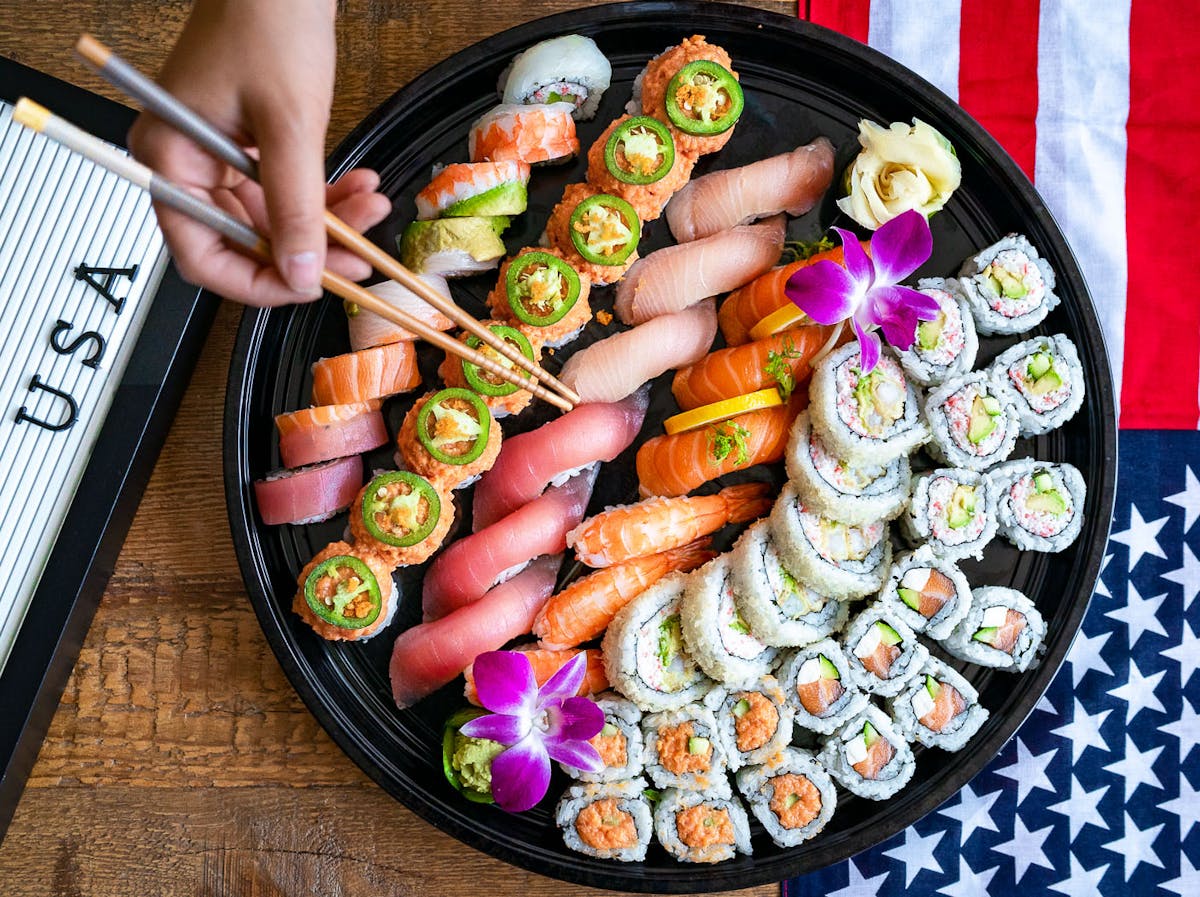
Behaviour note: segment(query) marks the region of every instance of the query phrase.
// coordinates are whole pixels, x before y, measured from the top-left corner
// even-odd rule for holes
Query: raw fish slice
[[[561,370],[560,379],[581,395],[583,402],[616,402],[633,393],[644,383],[671,369],[694,363],[706,354],[716,334],[716,314],[713,300],[706,300],[677,313],[662,315],[634,328],[603,339],[572,355]]]
[[[421,383],[421,377],[417,367],[415,351],[411,342],[397,342],[328,358],[322,358],[312,365],[312,398],[315,405],[347,404],[379,399],[413,389]]]
[[[666,215],[672,234],[678,242],[686,242],[706,237],[748,222],[784,211],[793,216],[801,215],[812,208],[829,187],[833,176],[834,151],[829,139],[821,137],[806,146],[738,168],[717,171],[692,180],[673,197],[667,207]]]
[[[360,454],[385,444],[388,440],[388,433],[380,410],[381,400],[373,400],[368,402],[318,406],[275,416],[275,421],[279,436],[279,450],[284,467],[295,468],[343,457]]]
[[[579,524],[585,514],[595,476],[595,470],[574,476],[564,484],[546,491],[543,495],[488,527],[453,543],[435,559],[425,574],[422,599],[425,620],[436,619],[477,600],[508,574],[518,571],[535,557],[562,552],[566,546],[566,533]]]
[[[513,649],[529,656],[535,679],[539,687],[543,685],[566,663],[580,653],[580,649],[554,650],[540,648],[535,645],[524,645]],[[595,648],[590,648],[583,651],[586,662],[586,669],[583,682],[578,692],[580,696],[596,695],[608,690],[609,684],[603,663],[601,651]],[[475,686],[472,666],[463,671],[466,680],[464,692],[468,702],[479,705],[478,697]]]
[[[658,250],[635,263],[618,287],[615,310],[623,323],[638,324],[660,315],[680,311],[703,299],[738,288],[767,271],[780,260],[784,239],[784,217],[778,216],[760,224],[743,226],[699,240]]]
[[[477,601],[435,621],[418,625],[402,633],[396,640],[390,664],[390,674],[393,696],[399,708],[408,707],[460,675],[479,654],[499,649],[510,640],[530,631],[535,615],[553,591],[562,558],[561,554],[537,558],[517,576],[491,589]]]
[[[617,403],[584,404],[534,430],[506,440],[495,465],[483,475],[474,492],[473,527],[476,532],[492,524],[536,498],[557,478],[600,461],[611,461],[629,446],[640,430],[648,404],[649,390],[643,389]]]
[[[363,475],[361,457],[350,456],[303,468],[275,471],[254,483],[256,503],[264,523],[271,525],[289,523],[298,525],[326,520],[348,507],[361,487]]]
[[[354,305],[352,315],[348,310],[348,325],[351,349],[355,351],[394,342],[416,340],[416,334],[367,310]],[[407,313],[437,330],[444,331],[450,330],[454,325],[453,321],[405,287],[394,281],[389,280],[366,288],[367,290],[394,308]],[[434,274],[417,275],[448,300],[452,300],[450,289],[444,277]]]

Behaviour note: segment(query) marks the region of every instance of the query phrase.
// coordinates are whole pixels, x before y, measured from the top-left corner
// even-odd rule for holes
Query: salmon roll
[[[641,222],[634,207],[620,197],[600,192],[588,184],[571,184],[566,187],[562,199],[551,211],[546,228],[546,244],[560,252],[575,269],[597,284],[610,284],[619,280],[638,258],[637,249],[641,234]]]
[[[729,770],[735,771],[745,766],[765,763],[780,753],[792,739],[794,713],[777,679],[766,674],[751,686],[743,689],[721,687],[715,688],[705,697],[704,704],[712,713],[716,722],[717,734],[723,744]]]
[[[958,659],[985,666],[1022,673],[1037,664],[1042,651],[1046,628],[1043,618],[1029,598],[1017,590],[1004,587],[979,587],[972,592],[972,609],[948,637],[941,642],[944,649]]]
[[[353,504],[349,525],[356,546],[374,552],[394,567],[424,563],[440,548],[454,520],[455,508],[451,492],[443,485],[435,485],[420,475],[407,471],[392,471],[377,475],[360,491]]]
[[[726,773],[728,766],[724,742],[719,736],[716,721],[711,711],[699,704],[691,704],[678,709],[649,714],[642,719],[643,742],[643,761],[646,774],[657,788],[681,788],[696,791],[729,793],[729,785]]]
[[[938,556],[930,545],[926,544],[912,552],[901,555],[893,565],[880,596],[880,602],[889,612],[915,631],[936,640],[945,639],[971,608],[971,589],[961,570],[951,560]]]
[[[814,837],[828,824],[836,807],[836,788],[830,776],[811,753],[802,749],[788,748],[764,764],[748,766],[737,773],[736,782],[739,791],[774,843],[781,847],[794,847]]]
[[[424,396],[416,402],[405,417],[397,437],[399,459],[405,468],[449,489],[464,488],[472,483],[495,463],[501,444],[501,431],[483,400],[472,391],[462,388],[447,388]]]
[[[321,358],[311,366],[313,405],[332,405],[368,402],[415,389],[422,381],[417,367],[416,353],[412,342],[395,342],[337,356]]]
[[[1075,345],[1065,334],[1035,337],[1013,346],[998,356],[989,369],[993,381],[1003,383],[1010,387],[1017,400],[1017,410],[1020,421],[1020,435],[1027,437],[1046,433],[1060,426],[1073,417],[1081,408],[1085,392],[1084,375]]]
[[[587,275],[581,275],[556,249],[527,247],[502,264],[497,283],[486,299],[493,318],[518,328],[532,341],[553,349],[559,347],[576,338],[592,317],[589,301],[591,282]]]
[[[1060,301],[1054,290],[1056,273],[1024,236],[1011,234],[965,261],[957,277],[973,313],[978,332],[983,335],[1003,335],[1023,333],[1040,323]]]
[[[523,411],[533,400],[532,392],[504,379],[457,355],[447,353],[437,372],[448,387],[466,388],[479,395],[495,420]],[[480,321],[494,334],[526,358],[536,363],[540,361],[541,345],[532,341],[524,332],[506,323],[493,320]],[[459,341],[493,361],[514,371],[518,370],[515,365],[481,340],[477,335],[465,331],[458,336]],[[536,382],[530,373],[521,378]]]
[[[971,557],[982,559],[985,548],[995,536],[998,527],[995,488],[991,479],[974,471],[957,468],[941,468],[914,477],[913,496],[902,524],[905,535],[915,545],[927,543],[936,555],[944,559],[955,560]]]
[[[654,811],[654,827],[658,842],[678,861],[694,863],[715,863],[730,859],[739,854],[750,855],[752,850],[749,822],[742,804],[729,793],[727,788],[722,794],[709,794],[672,788],[663,793]]]
[[[982,472],[1011,456],[1021,429],[1021,420],[1017,400],[1011,388],[990,378],[986,371],[979,371],[949,380],[930,392],[926,401],[925,411],[931,436],[930,455],[949,466]]]
[[[810,644],[840,631],[848,616],[848,604],[828,597],[807,586],[781,561],[772,537],[769,521],[759,521],[748,528],[738,540],[729,555],[730,575],[739,614],[761,642],[778,648]]]
[[[491,109],[472,124],[469,134],[469,155],[472,162],[490,161],[494,162],[517,161],[532,165],[565,163],[578,154],[580,149],[573,114],[575,108],[572,103],[524,104],[506,102]]]
[[[936,658],[929,657],[920,672],[891,703],[890,707],[897,727],[907,738],[928,746],[950,751],[961,750],[989,716],[988,711],[979,704],[978,693],[957,671]]]
[[[442,217],[491,216],[510,216],[524,213],[527,203],[527,187],[531,173],[530,166],[522,161],[511,160],[499,162],[452,163],[436,171],[430,183],[415,198],[419,221]]]
[[[557,806],[555,813],[556,823],[563,833],[564,842],[569,849],[597,858],[630,862],[643,861],[654,829],[650,802],[644,793],[648,785],[642,777],[623,781],[574,785],[567,790]]]
[[[849,625],[843,639],[851,675],[862,690],[868,693],[887,697],[896,695],[916,676],[929,655],[928,649],[920,643],[912,629],[879,602],[874,602],[861,612]]]
[[[798,649],[787,656],[779,670],[779,678],[788,702],[794,708],[796,725],[821,734],[830,734],[868,705],[868,698],[860,689],[852,677],[848,659],[840,644],[832,639],[824,639],[818,643]]]
[[[1050,464],[1027,458],[1001,465],[987,475],[996,495],[999,532],[1019,549],[1052,552],[1062,551],[1075,541],[1081,531],[1086,490],[1084,479],[1076,467],[1068,464]]]
[[[659,218],[672,195],[688,183],[697,158],[694,154],[676,151],[675,142],[669,126],[650,116],[625,116],[614,121],[599,137],[588,152],[587,182],[601,192],[621,197],[634,207],[642,221],[651,221]]]
[[[969,373],[974,366],[978,350],[978,338],[968,304],[957,281],[953,279],[927,278],[918,281],[917,290],[936,301],[939,309],[936,318],[917,323],[914,341],[908,350],[897,350],[897,355],[907,375],[917,384],[928,387],[941,384],[947,379]]]
[[[604,714],[605,722],[600,732],[588,741],[599,754],[604,765],[600,771],[591,773],[566,764],[559,765],[570,776],[584,782],[602,783],[633,779],[643,774],[643,752],[644,743],[641,726],[642,714],[636,705],[613,692],[606,692],[593,699]]]
[[[361,641],[371,638],[390,623],[398,605],[390,564],[371,551],[339,541],[330,544],[316,555],[302,570],[298,578],[299,588],[294,598],[293,609],[320,637],[331,641]]]
[[[894,796],[909,782],[915,769],[915,762],[911,747],[886,713],[873,705],[845,723],[839,731],[827,741],[819,759],[829,771],[845,788],[858,796],[873,800],[881,800]]]
[[[701,668],[713,679],[735,687],[748,686],[769,672],[777,660],[778,649],[764,644],[755,634],[737,609],[738,600],[733,588],[729,556],[722,555],[689,575],[680,604],[681,632],[686,646]]]

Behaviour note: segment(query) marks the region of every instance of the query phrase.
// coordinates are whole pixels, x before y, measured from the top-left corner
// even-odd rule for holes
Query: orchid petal
[[[489,714],[470,720],[462,725],[459,731],[467,737],[492,740],[504,745],[512,745],[518,742],[530,732],[531,724],[528,718],[503,714]]]
[[[869,289],[873,283],[876,276],[872,260],[867,254],[855,234],[845,229],[835,227],[831,229],[838,234],[842,242],[845,268],[849,273],[852,279],[862,288]],[[872,241],[872,252],[874,250]]]
[[[483,707],[496,713],[512,714],[530,718],[536,708],[537,685],[529,658],[520,652],[494,651],[481,654],[474,660],[473,671],[478,698]]]
[[[577,695],[582,685],[586,671],[586,655],[581,651],[556,671],[546,683],[539,689],[537,700],[539,707]]]
[[[919,211],[909,210],[879,226],[871,239],[871,260],[874,266],[875,284],[880,287],[897,283],[910,275],[931,256],[932,248],[932,236],[926,219]]]
[[[551,759],[564,764],[586,772],[598,772],[604,768],[604,763],[595,747],[585,741],[566,741],[560,743],[546,742],[545,746]]]
[[[853,328],[859,341],[860,351],[860,369],[863,374],[870,373],[876,365],[880,356],[881,344],[878,335],[871,331],[863,328],[858,316],[851,318]]]
[[[545,739],[548,745],[553,741],[574,740],[585,741],[599,733],[604,725],[604,712],[591,700],[584,697],[572,697],[565,700],[558,706],[547,709],[548,724]]]
[[[492,778],[491,784],[493,797],[501,808],[510,812],[521,812],[534,806],[546,793],[550,780],[551,770],[549,757],[543,744],[536,735],[531,734],[519,742],[508,748],[493,759],[491,768]]]
[[[870,297],[871,321],[880,325],[889,343],[901,350],[911,347],[919,320],[931,320],[936,317],[940,309],[935,299],[910,288],[897,285],[875,288]]]
[[[846,269],[830,261],[826,260],[798,270],[790,276],[785,286],[785,293],[793,303],[819,324],[828,325],[845,319],[854,313],[864,292]]]

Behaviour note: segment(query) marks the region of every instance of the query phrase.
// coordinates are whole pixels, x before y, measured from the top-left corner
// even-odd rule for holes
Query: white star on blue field
[[[1096,592],[1066,661],[1034,712],[990,764],[956,795],[908,829],[851,859],[783,883],[783,897],[964,897],[1020,893],[1021,897],[1125,897],[1129,895],[1200,896],[1200,674],[1200,432],[1122,431],[1118,492],[1110,540]]]

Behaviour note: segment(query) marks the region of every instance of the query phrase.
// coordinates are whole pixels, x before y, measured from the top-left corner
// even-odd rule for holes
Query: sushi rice
[[[969,305],[957,281],[953,279],[927,278],[918,281],[917,290],[937,301],[939,308],[938,318],[918,324],[914,341],[908,350],[897,350],[898,357],[905,371],[914,382],[923,386],[937,385],[949,378],[965,374],[973,368],[978,350],[978,339]]]
[[[894,796],[909,782],[915,769],[915,760],[908,742],[886,713],[873,704],[845,723],[839,731],[827,741],[818,759],[830,773],[848,790],[861,797],[874,800],[881,800]],[[870,776],[865,776],[856,766],[867,762],[869,771],[872,761],[871,750],[877,739],[883,739],[890,748],[890,757]]]
[[[764,764],[746,767],[737,773],[736,780],[739,791],[774,843],[781,847],[793,847],[816,836],[828,823],[836,809],[837,795],[833,780],[814,755],[804,749],[788,748]],[[815,799],[816,805],[814,816],[812,804]]]
[[[750,855],[752,851],[749,823],[744,808],[738,800],[727,792],[720,795],[709,794],[672,788],[664,791],[654,811],[654,830],[659,843],[677,860],[694,863],[715,863],[730,859],[739,854]],[[701,846],[691,845],[684,840],[686,833],[697,828],[715,828],[722,839],[714,843]]]
[[[724,739],[719,737],[715,718],[708,708],[699,704],[691,704],[678,709],[647,714],[641,721],[644,746],[642,760],[646,774],[657,788],[671,788],[728,793],[729,783],[726,774],[728,766]]]
[[[1083,370],[1075,346],[1065,334],[1038,336],[1013,346],[998,356],[989,369],[993,381],[1008,386],[1015,398],[1020,422],[1020,434],[1027,437],[1046,433],[1060,426],[1073,417],[1082,406],[1085,391]]]
[[[633,703],[612,692],[606,692],[592,699],[604,714],[605,723],[600,733],[591,742],[601,753],[601,758],[607,762],[599,772],[590,773],[568,764],[560,764],[563,771],[572,777],[584,782],[599,783],[632,779],[643,774],[643,740],[641,727],[642,713]],[[604,743],[597,745],[598,740]]]
[[[849,670],[853,679],[864,692],[889,697],[898,693],[915,677],[929,655],[928,649],[919,642],[914,631],[895,614],[880,602],[873,602],[851,621],[843,638]]]
[[[1013,588],[989,586],[977,588],[973,591],[971,610],[950,635],[940,643],[946,651],[958,659],[985,666],[1021,673],[1036,665],[1042,651],[1046,628],[1044,620],[1029,598]],[[997,638],[1011,639],[1011,647],[1002,641],[1000,648],[995,645]]]
[[[743,689],[714,688],[704,699],[704,705],[712,712],[730,771],[735,771],[746,765],[760,764],[766,762],[781,752],[792,739],[794,710],[788,702],[779,682],[774,676],[766,675],[753,685]]]
[[[971,308],[978,333],[982,335],[1022,334],[1040,323],[1060,302],[1054,291],[1055,272],[1023,235],[1011,234],[965,261],[958,275],[960,286]]]
[[[1018,401],[1011,388],[990,378],[987,371],[977,371],[946,382],[929,393],[925,409],[932,437],[929,449],[931,455],[951,466],[981,471],[1007,459],[1013,450],[1021,429]]]
[[[880,594],[880,601],[890,613],[910,627],[914,631],[936,640],[946,638],[969,611],[971,604],[971,588],[966,578],[954,562],[937,554],[932,545],[925,544],[913,551],[899,556],[889,572],[888,580]]]
[[[891,701],[889,707],[899,731],[907,738],[928,746],[950,751],[961,750],[975,734],[990,714],[979,704],[978,693],[964,677],[944,662],[934,657],[929,657],[917,675],[900,694]],[[939,701],[953,701],[955,693],[961,701],[961,708],[946,720],[939,720],[935,712],[939,709]]]
[[[847,720],[862,711],[868,705],[868,696],[859,689],[852,676],[848,660],[841,645],[832,639],[826,639],[815,644],[798,649],[787,656],[779,668],[778,677],[787,699],[795,712],[795,723],[800,727],[822,734],[830,734]],[[839,683],[841,691],[832,686],[822,687],[822,680],[835,680]],[[822,708],[816,702],[822,702],[826,705]]]
[[[1062,551],[1076,540],[1081,530],[1086,489],[1084,480],[1078,469],[1068,464],[1052,464],[1029,459],[1020,459],[997,467],[987,475],[997,498],[999,530],[1004,537],[1020,549],[1053,552]]]
[[[738,611],[728,555],[722,555],[689,575],[680,604],[681,629],[685,646],[704,672],[713,679],[734,687],[748,686],[770,671],[777,658],[778,650],[763,643]]]
[[[902,520],[903,532],[914,545],[927,542],[937,556],[944,559],[955,560],[971,557],[982,559],[984,549],[996,535],[998,525],[995,487],[987,476],[973,471],[957,468],[941,468],[924,473],[914,478],[913,497],[906,515]]]
[[[648,786],[645,779],[637,778],[618,782],[581,784],[570,787],[559,801],[555,813],[555,821],[563,833],[564,842],[569,849],[594,857],[629,862],[643,861],[654,829],[650,802],[644,792]],[[613,839],[611,832],[605,832],[603,837],[585,838],[583,831],[591,831],[591,824],[605,825],[606,820],[624,824],[627,836],[629,824],[633,829],[633,843],[625,846],[607,846]]]

